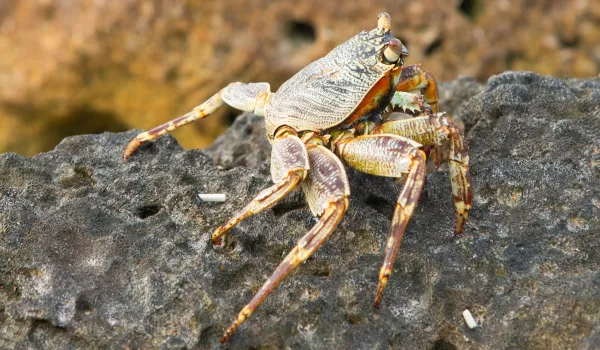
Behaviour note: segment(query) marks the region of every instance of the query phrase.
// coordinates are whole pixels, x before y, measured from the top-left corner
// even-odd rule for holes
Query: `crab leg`
[[[151,141],[193,121],[204,118],[212,113],[225,103],[235,108],[245,111],[253,112],[258,115],[262,115],[262,109],[270,93],[269,83],[255,83],[245,84],[237,82],[229,85],[210,98],[205,102],[196,107],[191,111],[175,119],[136,136],[125,148],[123,157],[125,161],[145,142]]]
[[[439,97],[437,88],[437,84],[433,76],[429,73],[422,70],[419,63],[415,65],[407,66],[402,68],[400,79],[395,89],[397,92],[393,99],[397,99],[396,95],[402,92],[405,92],[422,89],[424,99],[431,108],[431,112],[438,113],[439,109],[438,103]],[[442,151],[441,147],[435,144],[432,148],[430,153],[434,161],[435,167],[439,168]],[[425,111],[428,109],[420,109]]]
[[[412,139],[424,145],[439,145],[445,140],[450,139],[449,170],[453,195],[456,209],[457,219],[455,229],[456,234],[463,232],[462,231],[472,204],[472,193],[470,185],[470,179],[468,147],[463,134],[459,127],[453,122],[451,118],[441,113],[434,115],[425,116],[408,119],[386,122],[379,126],[374,132],[377,133],[398,135]]]
[[[404,187],[397,201],[391,225],[389,237],[386,244],[384,260],[379,275],[379,282],[373,307],[379,308],[385,287],[392,272],[394,262],[406,227],[422,191],[425,178],[425,155],[423,151],[419,150],[420,144],[409,139],[394,135],[366,135],[351,139],[342,140],[336,147],[338,153],[347,164],[360,171],[375,175],[399,178],[408,173]]]
[[[303,188],[306,194],[311,209],[316,215],[320,215],[320,219],[310,231],[298,241],[297,245],[293,248],[277,268],[273,274],[265,283],[249,303],[241,310],[236,319],[226,331],[221,339],[222,343],[226,342],[233,333],[253,312],[279,283],[297,266],[313,254],[332,233],[342,218],[348,205],[349,185],[342,163],[328,150],[322,146],[315,146],[308,149],[309,159],[311,166],[306,179],[303,183]]]
[[[277,134],[272,146],[271,159],[271,173],[274,185],[269,188],[262,191],[243,209],[236,214],[228,221],[216,229],[212,236],[212,240],[213,244],[220,244],[220,236],[237,224],[243,220],[264,210],[269,208],[279,201],[299,184],[306,176],[309,167],[307,150],[305,145],[295,134],[289,133]]]

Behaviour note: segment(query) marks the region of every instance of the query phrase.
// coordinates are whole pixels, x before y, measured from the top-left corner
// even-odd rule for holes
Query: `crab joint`
[[[408,52],[406,47],[402,43],[399,39],[394,38],[389,42],[387,47],[384,51],[384,56],[388,62],[396,62],[401,57],[408,56]]]

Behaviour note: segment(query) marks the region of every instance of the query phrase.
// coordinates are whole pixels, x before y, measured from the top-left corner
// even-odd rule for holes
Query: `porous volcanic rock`
[[[54,150],[28,159],[11,153],[0,155],[0,348],[219,348],[488,349],[511,348],[594,349],[600,344],[600,79],[563,80],[526,73],[508,73],[492,77],[483,91],[462,104],[460,116],[466,125],[471,154],[474,202],[464,235],[453,235],[454,212],[447,171],[429,173],[424,193],[409,225],[379,312],[371,307],[393,206],[401,186],[392,181],[348,170],[352,185],[351,206],[335,233],[314,256],[283,282],[224,346],[217,343],[221,333],[279,263],[287,250],[315,223],[300,191],[295,191],[279,205],[238,225],[229,233],[222,248],[212,247],[208,234],[270,183],[264,162],[245,160],[256,169],[232,165],[227,171],[214,166],[208,154],[198,150],[184,151],[171,136],[142,147],[127,163],[120,160],[123,147],[138,131],[65,138]],[[226,203],[204,203],[197,200],[197,193],[227,193]],[[470,330],[460,316],[465,307],[471,310],[480,327]]]

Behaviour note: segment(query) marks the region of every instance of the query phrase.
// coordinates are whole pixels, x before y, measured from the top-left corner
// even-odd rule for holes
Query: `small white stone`
[[[224,194],[200,194],[198,195],[201,200],[207,202],[225,202],[226,200],[226,195]]]
[[[468,309],[465,309],[462,314],[465,321],[467,325],[470,329],[474,329],[474,328],[478,327],[478,326],[471,313]]]

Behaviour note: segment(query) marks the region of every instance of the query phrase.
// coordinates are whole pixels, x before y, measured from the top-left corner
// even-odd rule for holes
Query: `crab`
[[[379,14],[377,27],[370,31],[363,31],[337,47],[324,57],[308,65],[283,84],[277,92],[271,92],[269,83],[232,83],[186,114],[135,137],[125,148],[124,159],[128,159],[143,143],[153,140],[191,122],[206,117],[225,104],[264,117],[267,136],[272,146],[271,161],[271,174],[274,185],[262,191],[244,208],[212,233],[212,244],[221,245],[222,235],[244,219],[270,208],[300,184],[303,190],[311,211],[319,221],[302,237],[252,299],[241,311],[222,337],[220,342],[226,342],[234,332],[289,273],[314,253],[330,236],[348,209],[350,188],[343,163],[364,173],[404,180],[403,189],[397,199],[373,305],[379,308],[408,222],[420,197],[425,181],[427,151],[431,148],[433,155],[439,155],[439,148],[446,139],[449,144],[449,170],[456,213],[455,233],[462,233],[471,205],[472,194],[470,184],[468,147],[462,131],[448,115],[439,112],[437,85],[432,75],[422,70],[420,65],[403,66],[408,51],[401,41],[391,35],[391,18],[386,12]],[[399,120],[390,117],[390,112],[396,110],[416,112],[412,117]]]

